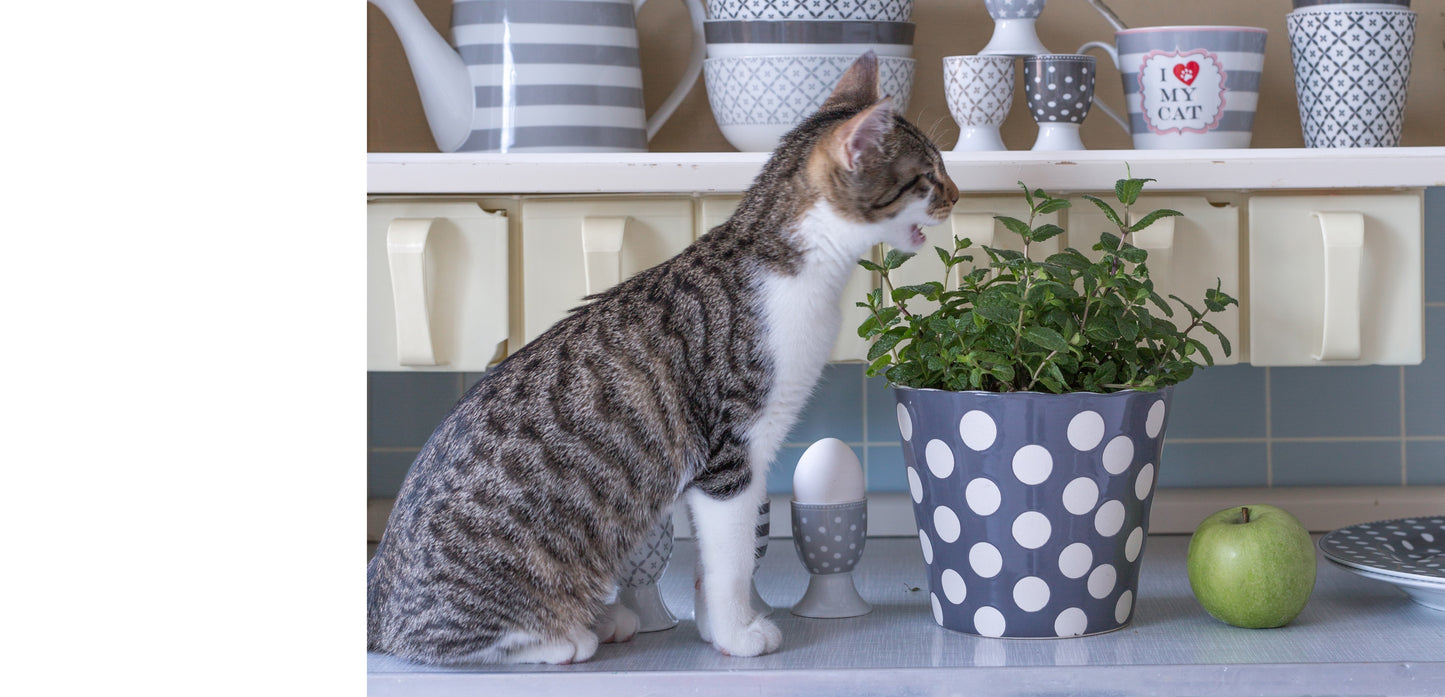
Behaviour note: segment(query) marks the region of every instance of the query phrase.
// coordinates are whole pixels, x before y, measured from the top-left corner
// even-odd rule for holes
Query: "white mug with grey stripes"
[[[647,143],[699,79],[706,48],[703,36],[704,11],[699,0],[682,0],[691,14],[692,52],[681,82],[650,118],[645,114],[635,14],[647,0],[453,0],[450,44],[437,33],[412,0],[369,0],[383,12],[396,30],[411,66],[431,131],[439,149],[444,152],[608,152],[647,151]]]
[[[1111,57],[1121,74],[1127,108],[1127,121],[1101,102],[1094,103],[1131,135],[1136,149],[1249,148],[1259,91],[1267,33],[1266,29],[1240,26],[1163,26],[1121,30],[1115,33],[1117,47],[1097,41],[1084,44],[1077,53],[1099,47]]]

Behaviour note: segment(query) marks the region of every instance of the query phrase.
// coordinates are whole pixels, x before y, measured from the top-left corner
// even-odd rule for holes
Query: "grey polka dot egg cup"
[[[1079,133],[1080,127],[1089,112],[1093,102],[1096,73],[1096,62],[1094,56],[1069,54],[1054,54],[1024,58],[1024,83],[1027,107],[1040,129],[1033,150],[1085,150]]]
[[[844,618],[867,614],[872,608],[857,591],[852,572],[861,558],[866,539],[867,525],[867,504],[865,500],[833,504],[814,504],[791,502],[793,542],[800,560],[810,573],[808,586],[803,596],[791,609],[794,615],[812,618]]]
[[[618,602],[639,614],[639,632],[651,632],[669,629],[677,625],[678,621],[662,599],[657,583],[665,571],[674,547],[674,530],[671,514],[667,513],[646,540],[635,549],[621,567],[618,577]]]
[[[987,637],[1046,638],[1092,635],[1124,628],[1133,618],[1142,553],[1172,391],[1066,394],[959,392],[895,387],[896,411],[922,553],[927,566],[933,619],[947,629]]]

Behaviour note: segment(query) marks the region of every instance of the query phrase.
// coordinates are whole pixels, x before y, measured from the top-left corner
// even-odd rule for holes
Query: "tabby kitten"
[[[375,556],[368,566],[368,648],[427,663],[586,661],[602,641],[628,641],[636,630],[636,615],[612,603],[618,566],[678,499],[687,500],[699,543],[698,631],[723,654],[753,656],[773,651],[782,643],[778,628],[749,608],[755,524],[769,466],[820,375],[839,329],[840,291],[860,258],[879,242],[913,252],[925,242],[920,226],[942,222],[958,197],[935,146],[877,93],[877,58],[870,52],[855,62],[820,111],[785,136],[732,217],[675,257],[604,291],[490,371],[462,397],[425,444],[406,478]]]

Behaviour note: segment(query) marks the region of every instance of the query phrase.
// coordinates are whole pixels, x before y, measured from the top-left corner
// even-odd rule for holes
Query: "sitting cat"
[[[700,554],[697,608],[700,635],[725,654],[753,657],[779,648],[780,630],[749,607],[756,516],[765,491],[767,469],[820,376],[840,327],[840,292],[859,260],[880,242],[911,253],[925,242],[920,226],[943,222],[959,195],[932,143],[878,94],[877,58],[870,51],[852,66],[820,110],[785,136],[732,217],[675,257],[596,296],[490,371],[462,397],[425,444],[405,480],[377,552],[368,566],[368,648],[427,663],[586,661],[602,641],[631,639],[636,617],[609,604],[620,563],[679,498],[690,506]]]

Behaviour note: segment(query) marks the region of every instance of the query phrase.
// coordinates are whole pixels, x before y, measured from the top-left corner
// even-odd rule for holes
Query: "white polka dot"
[[[1135,489],[1136,497],[1142,501],[1147,498],[1152,489],[1155,469],[1153,463],[1143,465],[1135,482]]]
[[[976,611],[973,618],[976,631],[981,635],[991,637],[998,637],[1002,636],[1006,628],[1005,618],[999,610],[989,606],[985,606]]]
[[[1012,466],[1015,476],[1023,483],[1029,485],[1036,485],[1045,482],[1052,470],[1052,458],[1047,449],[1039,445],[1026,445],[1018,450],[1013,457]]]
[[[1142,526],[1134,528],[1130,533],[1126,541],[1125,554],[1127,561],[1134,562],[1138,557],[1140,553],[1144,539],[1144,533]]]
[[[1131,440],[1126,436],[1120,435],[1111,440],[1105,447],[1102,457],[1103,466],[1110,474],[1120,474],[1127,470],[1132,462],[1134,451],[1134,446]]]
[[[945,506],[938,506],[934,512],[934,523],[936,532],[944,542],[952,543],[957,540],[961,532],[961,526],[957,514],[951,509]]]
[[[1145,424],[1146,434],[1151,438],[1158,437],[1163,427],[1166,412],[1166,408],[1163,400],[1158,400],[1150,408],[1147,415]]]
[[[907,475],[911,497],[915,503],[922,503],[922,482],[916,470],[911,466],[907,468]]]
[[[995,441],[997,434],[997,427],[992,418],[982,411],[973,410],[964,414],[960,421],[960,434],[965,445],[974,451],[983,451],[990,447]]]
[[[1013,587],[1013,597],[1016,605],[1025,612],[1034,612],[1042,609],[1048,602],[1050,595],[1050,589],[1044,580],[1035,576],[1021,578]]]
[[[937,478],[946,478],[951,474],[954,468],[954,456],[947,444],[940,440],[934,439],[928,442],[925,449],[925,459],[930,470]]]
[[[920,530],[919,535],[922,552],[926,564],[932,564],[934,555],[933,554],[932,544],[930,539],[925,531]]]
[[[901,403],[898,403],[896,412],[897,414],[897,419],[901,437],[905,441],[911,440],[913,430],[910,416],[905,406]]]
[[[1070,443],[1075,449],[1082,451],[1088,451],[1098,446],[1103,439],[1105,426],[1102,416],[1095,411],[1085,411],[1078,414],[1070,421],[1067,431],[1067,436]]]
[[[969,552],[969,564],[975,573],[984,578],[991,578],[999,573],[1002,568],[1002,556],[998,549],[991,544],[984,542],[973,545]]]
[[[1127,620],[1132,609],[1133,599],[1133,593],[1129,590],[1124,590],[1116,604],[1115,613],[1116,621],[1121,624]]]
[[[1087,587],[1090,595],[1097,599],[1102,599],[1108,596],[1113,590],[1117,582],[1117,571],[1111,564],[1102,564],[1091,572],[1087,581]]]
[[[952,569],[946,569],[941,576],[941,585],[947,599],[952,603],[956,605],[962,603],[966,596],[966,588],[962,576],[956,571]]]
[[[941,626],[943,625],[943,620],[941,603],[935,593],[930,593],[930,595],[934,618],[937,624]]]
[[[1095,517],[1095,528],[1098,533],[1106,537],[1112,536],[1118,533],[1124,523],[1125,511],[1123,503],[1117,500],[1110,500],[1101,505]]]
[[[969,508],[979,515],[986,516],[997,511],[1001,503],[1001,494],[997,485],[991,480],[984,478],[976,478],[967,485],[965,491],[965,498]]]
[[[1082,609],[1076,608],[1068,608],[1059,614],[1054,625],[1056,633],[1059,637],[1077,636],[1082,635],[1087,627],[1087,617]]]
[[[1089,478],[1081,477],[1070,482],[1065,488],[1062,495],[1063,504],[1066,510],[1075,515],[1083,515],[1091,511],[1097,503],[1099,492],[1097,484]]]
[[[1060,554],[1059,561],[1060,572],[1067,578],[1075,579],[1083,577],[1091,568],[1093,559],[1092,550],[1086,543],[1077,542],[1067,546]]]
[[[1051,533],[1051,526],[1047,517],[1041,513],[1034,511],[1029,511],[1019,515],[1015,520],[1012,526],[1012,533],[1015,540],[1022,546],[1028,549],[1037,549],[1046,543]]]

